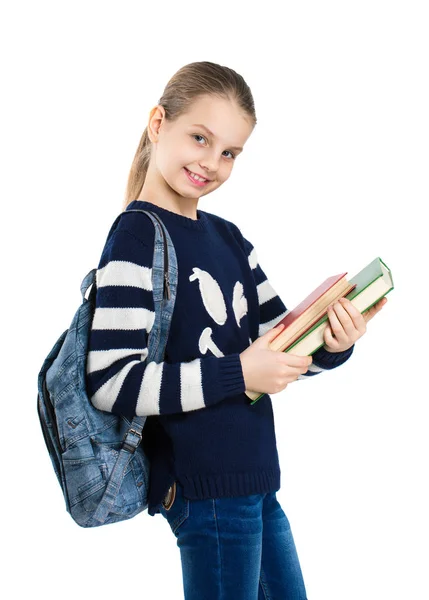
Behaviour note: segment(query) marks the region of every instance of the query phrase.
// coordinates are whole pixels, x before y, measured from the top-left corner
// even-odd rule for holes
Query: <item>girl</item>
[[[385,298],[362,316],[347,299],[335,304],[330,311],[323,346],[311,358],[271,351],[268,346],[280,329],[271,329],[289,312],[260,267],[255,249],[234,223],[197,208],[200,198],[218,189],[230,176],[234,165],[257,122],[250,88],[235,70],[209,62],[195,62],[182,67],[169,81],[159,102],[152,110],[134,159],[129,177],[124,209],[143,208],[159,214],[173,241],[178,261],[178,291],[163,363],[146,362],[148,336],[154,321],[151,274],[154,238],[153,222],[139,212],[124,212],[109,243],[105,245],[97,271],[97,294],[87,362],[88,395],[95,407],[132,419],[134,415],[147,416],[142,444],[151,464],[148,495],[148,511],[151,516],[159,513],[167,519],[180,550],[185,600],[258,600],[305,600],[306,591],[289,522],[275,495],[280,488],[280,472],[270,394],[284,390],[290,382],[314,376],[343,364],[352,354],[355,341],[365,333],[366,323],[384,304]],[[245,389],[266,392],[256,404],[250,405]]]

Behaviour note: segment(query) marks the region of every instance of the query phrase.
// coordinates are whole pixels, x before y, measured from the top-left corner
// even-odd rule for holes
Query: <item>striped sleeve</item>
[[[278,324],[290,311],[286,306],[269,281],[259,262],[255,248],[248,240],[243,237],[248,259],[256,285],[258,297],[260,314],[259,323],[259,336],[263,335]],[[323,346],[313,354],[313,361],[306,372],[298,377],[299,380],[306,379],[327,370],[335,368],[346,362],[353,352],[354,344],[350,349],[339,353],[331,353],[325,350]]]
[[[222,357],[209,356],[179,363],[147,362],[148,348],[148,336],[154,323],[155,311],[152,293],[152,272],[153,250],[127,230],[122,229],[114,232],[104,248],[96,274],[96,287],[95,308],[89,337],[86,369],[88,397],[93,405],[98,409],[127,417],[182,413],[199,409],[217,403],[226,398],[244,392],[245,386],[239,352]]]

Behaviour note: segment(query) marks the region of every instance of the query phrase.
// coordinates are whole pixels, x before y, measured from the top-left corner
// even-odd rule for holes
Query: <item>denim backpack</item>
[[[86,388],[86,365],[88,341],[95,305],[97,269],[92,269],[84,278],[81,285],[82,302],[75,314],[70,326],[60,337],[46,358],[38,376],[37,409],[45,442],[57,477],[63,492],[67,510],[78,525],[84,527],[93,527],[129,519],[149,507],[147,499],[150,465],[141,445],[146,416],[133,418],[131,422],[125,418],[95,408],[88,398]],[[148,337],[148,361],[162,362],[174,307],[177,287],[177,260],[173,244],[166,228],[158,215],[148,210],[130,209],[117,216],[109,232],[106,243],[113,233],[122,215],[131,211],[143,213],[153,221],[155,236],[152,275],[155,320]],[[93,286],[87,300],[85,294],[91,284]]]

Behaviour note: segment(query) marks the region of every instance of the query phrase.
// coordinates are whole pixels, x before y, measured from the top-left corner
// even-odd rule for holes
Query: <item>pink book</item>
[[[322,317],[326,314],[328,306],[333,303],[341,297],[345,296],[356,287],[356,284],[350,285],[346,278],[347,272],[341,274],[329,277],[308,296],[296,307],[285,316],[276,326],[282,323],[285,327],[270,343],[270,348],[274,350],[282,350],[300,336]]]

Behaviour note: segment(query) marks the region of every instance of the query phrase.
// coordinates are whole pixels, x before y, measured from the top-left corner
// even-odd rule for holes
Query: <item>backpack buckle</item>
[[[132,454],[134,454],[135,451],[142,440],[142,434],[134,429],[129,429],[125,437],[123,444],[123,448]],[[138,437],[139,439],[138,443],[136,444],[127,440],[129,435],[134,435]]]

